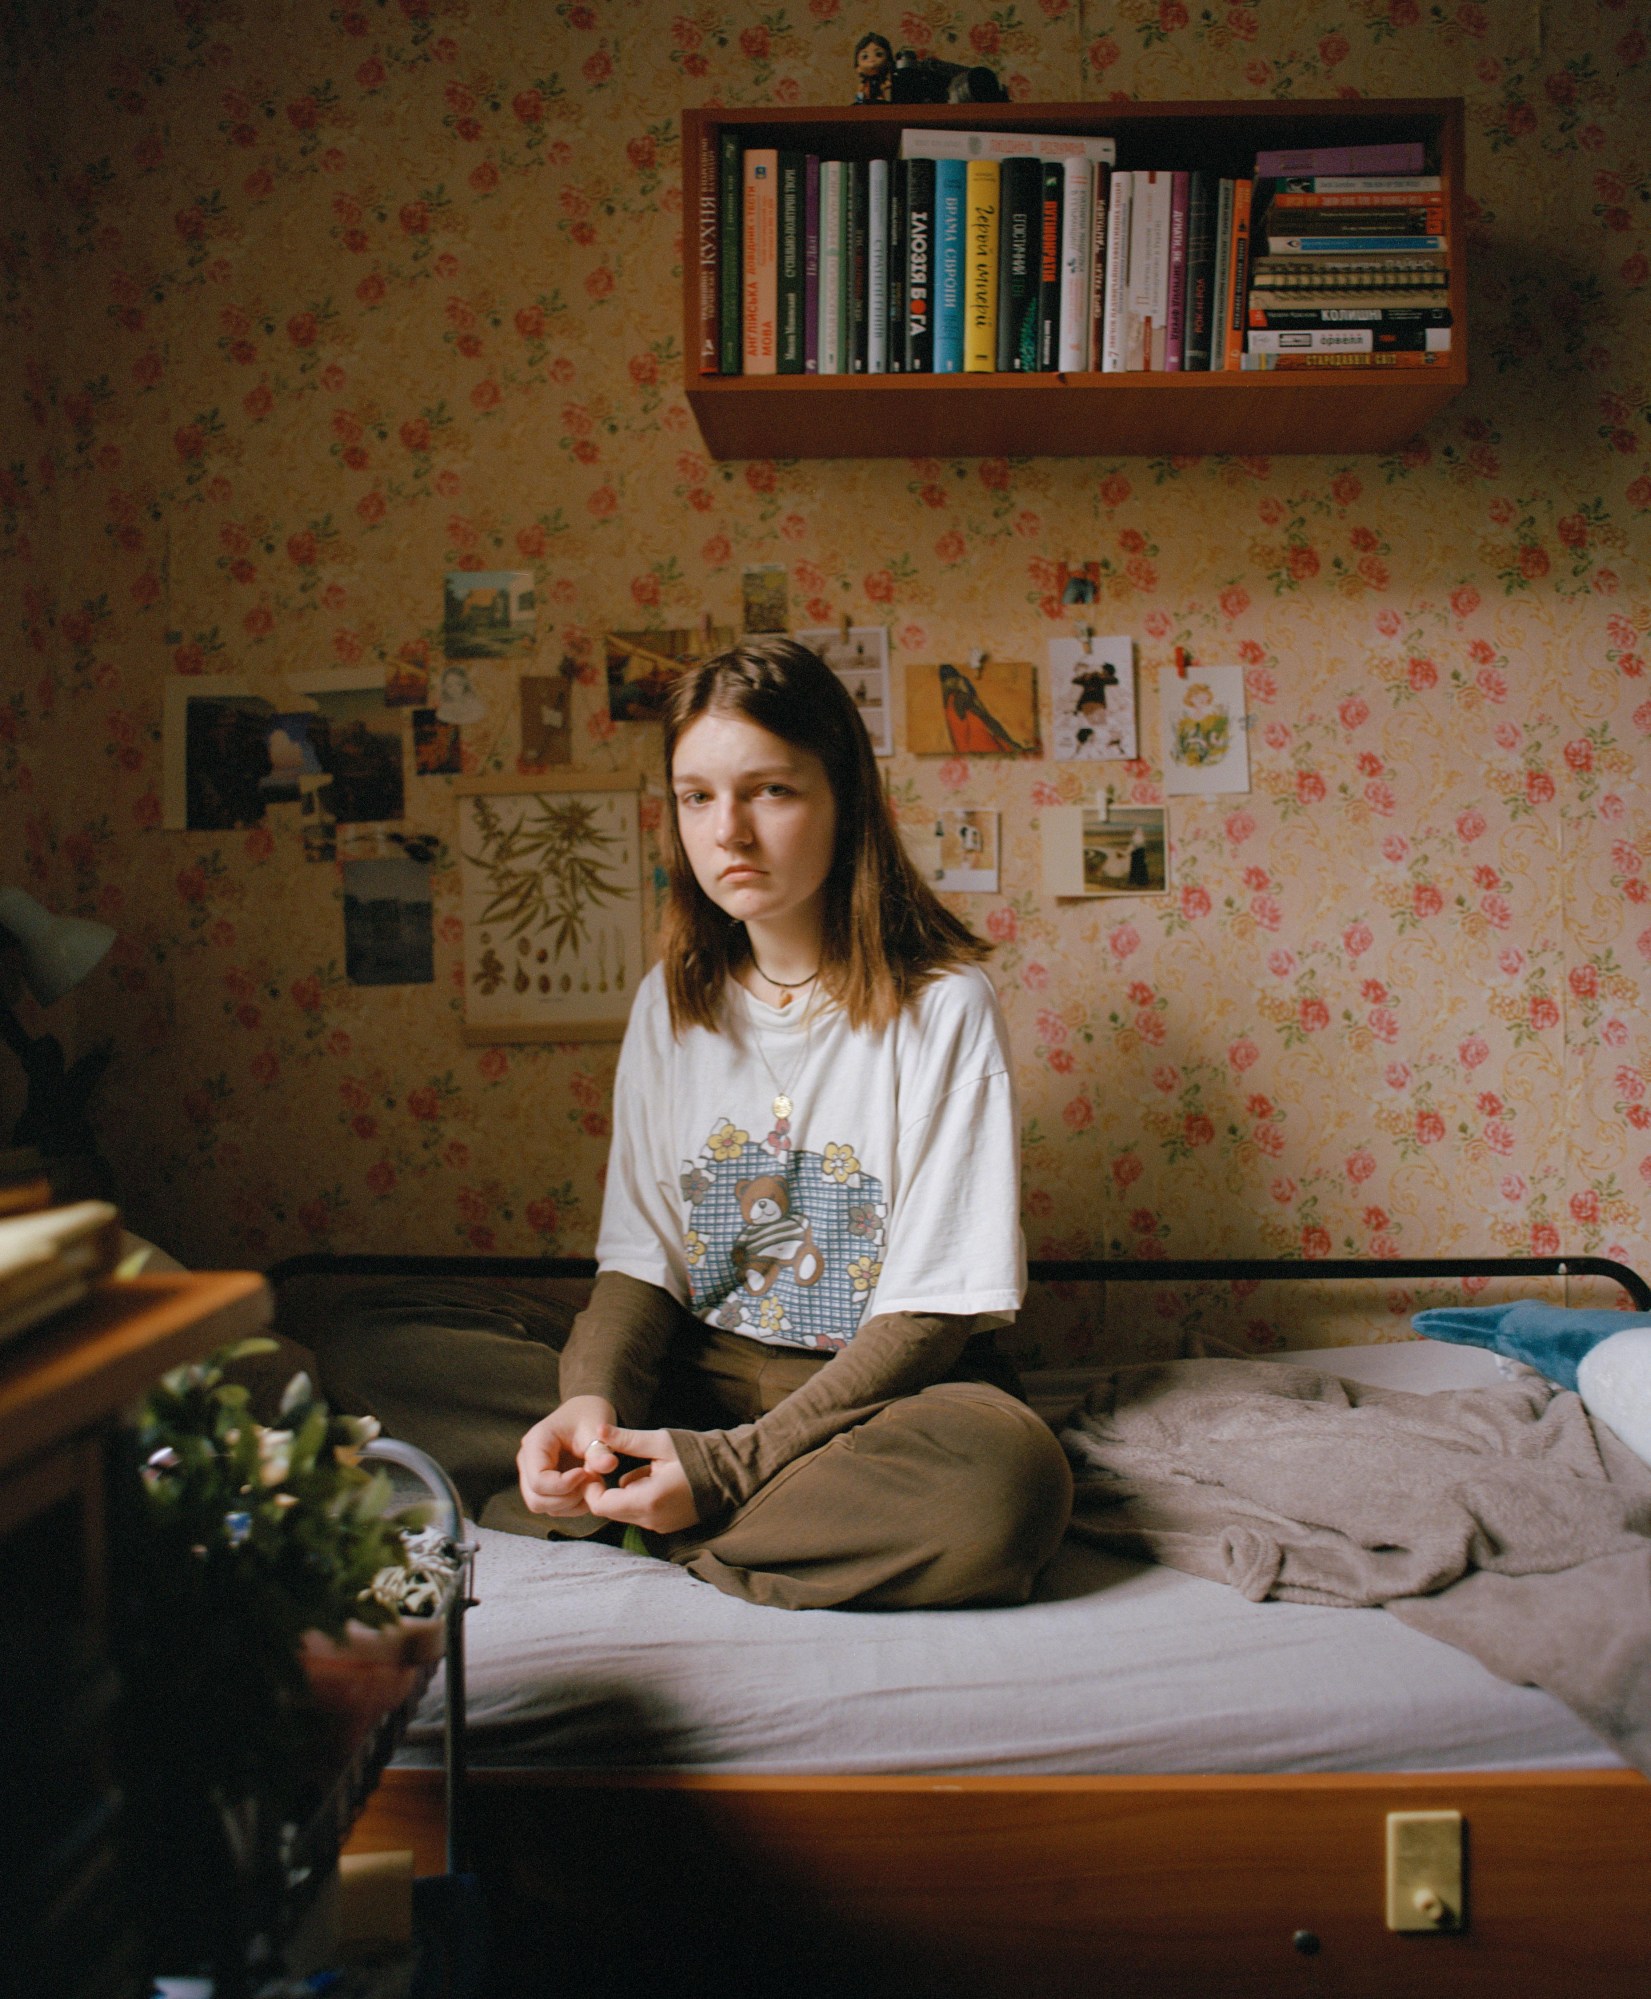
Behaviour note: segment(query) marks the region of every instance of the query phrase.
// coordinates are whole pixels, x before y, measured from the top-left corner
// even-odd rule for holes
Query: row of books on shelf
[[[1419,146],[1351,147],[1258,155],[1253,175],[1224,176],[1200,169],[1117,169],[1111,137],[905,130],[897,159],[841,160],[743,143],[738,131],[723,130],[701,181],[698,227],[701,374],[1098,373],[1439,365],[1450,360],[1449,254],[1441,176],[1426,170]]]

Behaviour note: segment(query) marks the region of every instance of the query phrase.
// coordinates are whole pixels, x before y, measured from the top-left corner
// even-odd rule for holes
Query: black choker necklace
[[[792,982],[782,982],[773,978],[764,971],[748,947],[748,954],[753,967],[768,984],[782,992],[785,996],[778,1003],[781,1008],[790,1005],[790,994],[794,991],[810,985],[818,976],[818,969],[803,980]]]

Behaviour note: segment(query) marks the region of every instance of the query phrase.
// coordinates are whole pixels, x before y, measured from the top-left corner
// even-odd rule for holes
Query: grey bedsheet
[[[472,1761],[479,1766],[662,1767],[711,1771],[1050,1774],[1616,1767],[1618,1759],[1554,1698],[1498,1679],[1468,1655],[1406,1629],[1384,1612],[1247,1601],[1232,1589],[1169,1569],[1124,1561],[1068,1540],[1031,1604],[1016,1609],[906,1613],[782,1612],[741,1603],[667,1565],[602,1547],[480,1532],[479,1605],[466,1619]],[[1334,1354],[1339,1368],[1422,1386],[1496,1377],[1488,1355],[1410,1343]],[[401,1760],[438,1761],[441,1688],[439,1677]]]

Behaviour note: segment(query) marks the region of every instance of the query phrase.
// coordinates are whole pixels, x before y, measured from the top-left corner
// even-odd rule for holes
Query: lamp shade
[[[91,920],[53,915],[28,894],[16,888],[0,887],[0,923],[15,936],[21,946],[23,979],[36,1002],[43,1007],[52,1005],[83,981],[107,953],[118,935],[112,927]]]

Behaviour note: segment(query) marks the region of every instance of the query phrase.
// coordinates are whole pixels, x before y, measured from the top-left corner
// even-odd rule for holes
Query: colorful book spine
[[[1091,187],[1093,163],[1077,159],[1062,162],[1063,180],[1061,216],[1062,237],[1059,306],[1059,327],[1056,360],[1058,370],[1069,373],[1084,372],[1088,365],[1090,304],[1093,285],[1093,241],[1091,223]]]
[[[1014,157],[1000,163],[1000,181],[996,324],[996,372],[1034,371],[1037,367],[1037,338],[1040,283],[1039,264],[1041,235],[1042,165],[1028,157]]]
[[[805,372],[811,374],[819,372],[820,195],[820,161],[818,155],[808,154],[805,161],[804,254],[804,300]]]
[[[743,288],[742,273],[743,231],[743,177],[741,141],[737,132],[724,131],[719,134],[719,238],[721,253],[719,273],[719,373],[738,376],[743,370]]]
[[[805,372],[805,279],[804,156],[798,152],[781,150],[778,165],[777,336],[776,373],[797,374]]]
[[[1197,169],[1189,175],[1186,284],[1182,365],[1184,371],[1207,371],[1210,367],[1214,264],[1216,177]]]
[[[868,162],[867,195],[867,373],[889,372],[890,342],[889,300],[889,163],[879,157]]]
[[[1451,358],[1449,351],[1387,350],[1367,353],[1245,353],[1240,358],[1240,367],[1245,370],[1299,371],[1359,367],[1387,369],[1402,368],[1429,368],[1449,365]]]
[[[935,294],[934,373],[961,373],[963,365],[964,231],[966,196],[966,163],[960,159],[943,159],[936,162]]]
[[[1127,368],[1130,288],[1129,255],[1132,241],[1133,171],[1114,171],[1110,179],[1107,235],[1104,321],[1101,366],[1102,372],[1122,372]]]
[[[1055,371],[1058,355],[1061,287],[1062,207],[1064,192],[1064,162],[1042,161],[1042,199],[1040,212],[1037,368],[1042,373]]]
[[[701,148],[695,218],[696,236],[696,301],[699,321],[698,370],[701,374],[716,374],[720,367],[719,159],[717,150],[707,144]]]
[[[996,315],[1000,169],[997,160],[968,160],[966,191],[966,233],[964,367],[966,372],[993,372],[996,359]]]
[[[1103,163],[1093,163],[1091,171],[1091,238],[1089,258],[1090,282],[1089,323],[1085,367],[1092,372],[1101,370],[1104,342],[1106,286],[1106,265],[1111,168]]]
[[[1150,371],[1152,364],[1151,346],[1155,260],[1159,249],[1167,249],[1167,240],[1158,243],[1154,238],[1155,197],[1159,174],[1150,170],[1135,171],[1131,214],[1130,287],[1125,368],[1131,372]]]
[[[844,162],[826,159],[821,165],[821,201],[818,345],[818,372],[822,375],[844,373],[842,352],[843,316],[843,192]]]
[[[1453,323],[1449,305],[1427,303],[1410,305],[1374,304],[1304,304],[1273,306],[1258,303],[1258,292],[1252,287],[1247,323],[1253,328],[1305,328],[1347,326],[1399,327],[1404,326],[1448,327]]]
[[[1183,170],[1171,173],[1171,197],[1164,361],[1165,372],[1181,372],[1184,366],[1189,190],[1189,174]]]
[[[908,373],[933,373],[933,327],[935,163],[927,158],[902,162],[907,178],[907,315],[905,329],[905,368]]]
[[[1268,255],[1298,255],[1331,254],[1364,255],[1387,253],[1445,253],[1449,247],[1444,235],[1397,234],[1344,235],[1343,234],[1268,234],[1265,240]]]
[[[1249,281],[1249,231],[1252,182],[1245,177],[1234,181],[1231,266],[1228,290],[1224,304],[1224,370],[1237,370],[1242,365],[1244,331]]]
[[[1425,164],[1421,142],[1394,143],[1264,151],[1257,154],[1254,171],[1257,178],[1394,175],[1421,174]]]
[[[778,152],[771,148],[751,148],[744,155],[743,372],[747,375],[776,373],[777,300]]]
[[[897,160],[892,164],[889,180],[889,248],[887,340],[889,372],[905,372],[906,293],[908,254],[907,175],[905,162]]]
[[[1274,185],[1280,194],[1329,200],[1389,200],[1393,195],[1440,196],[1443,190],[1442,176],[1434,174],[1410,175],[1296,176],[1279,179]]]

